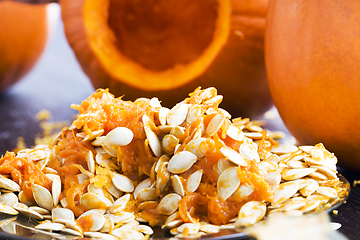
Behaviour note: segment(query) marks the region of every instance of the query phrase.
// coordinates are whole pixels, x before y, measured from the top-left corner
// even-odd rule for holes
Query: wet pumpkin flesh
[[[78,135],[81,131],[89,135],[100,130],[105,135],[117,127],[126,127],[132,131],[134,136],[130,144],[116,148],[118,165],[120,166],[118,172],[126,176],[136,184],[149,177],[154,181],[152,174],[154,166],[158,159],[151,150],[144,130],[143,115],[147,115],[153,124],[151,127],[161,140],[164,136],[156,125],[159,125],[159,119],[153,106],[149,103],[149,99],[138,99],[134,102],[124,101],[120,98],[115,98],[106,90],[99,89],[79,105],[71,106],[80,112],[70,127],[64,129],[51,145],[54,149],[54,155],[46,165],[59,173],[62,184],[62,192],[60,198],[66,197],[67,207],[73,211],[75,216],[79,216],[87,210],[85,206],[81,204],[80,197],[86,193],[88,185],[92,183],[99,187],[109,187],[112,177],[108,168],[96,167],[96,174],[90,174],[87,163],[87,157],[90,150],[94,155],[96,151],[90,140],[85,140]],[[227,119],[222,126],[213,136],[202,143],[199,148],[203,155],[185,172],[178,175],[184,185],[190,175],[198,170],[202,170],[202,178],[198,188],[195,192],[188,192],[183,196],[178,205],[180,215],[184,222],[195,222],[206,221],[215,224],[226,224],[237,215],[241,207],[251,200],[268,202],[272,200],[273,190],[260,173],[255,160],[249,160],[249,165],[245,167],[238,166],[238,176],[241,183],[252,186],[254,190],[246,199],[234,195],[223,201],[217,190],[218,179],[220,174],[217,168],[218,161],[224,158],[219,149],[225,145],[237,150],[242,142],[230,138],[225,133],[231,122]],[[43,186],[51,192],[51,180],[42,172],[40,167],[25,158],[18,158],[12,153],[7,153],[0,161],[0,174],[10,175],[14,181],[21,184],[26,195],[32,200],[31,185],[34,183]],[[164,224],[166,217],[157,210],[158,202],[143,204],[132,198],[132,203],[126,207],[134,212],[140,217],[147,220],[151,226]],[[192,139],[191,134],[201,125],[199,120],[183,124],[185,135],[182,144],[178,146],[179,151],[184,149],[185,145]],[[202,90],[198,89],[191,93],[187,101],[192,104],[200,102]],[[203,108],[203,121],[205,129],[215,115],[212,113],[206,114]],[[77,176],[81,173],[89,174],[89,178],[80,184]],[[162,197],[173,190],[170,183],[158,196]],[[88,228],[86,218],[80,218],[79,223],[84,229]],[[207,108],[216,108],[218,107],[218,103],[208,103]]]

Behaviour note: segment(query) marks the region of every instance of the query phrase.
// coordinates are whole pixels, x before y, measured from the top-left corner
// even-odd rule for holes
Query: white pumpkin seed
[[[186,182],[186,193],[191,192],[195,192],[199,186],[203,174],[203,170],[199,170],[191,174],[188,178]]]
[[[175,193],[171,193],[162,198],[158,206],[157,205],[157,210],[163,214],[168,215],[169,215],[175,212],[178,208],[178,203],[181,199],[181,196]]]
[[[274,187],[275,186],[279,185],[281,181],[281,174],[277,172],[269,172],[271,173],[264,174],[265,180],[268,184]]]
[[[266,210],[266,205],[264,202],[256,201],[249,201],[241,207],[240,212],[239,210],[238,218],[235,224],[236,227],[241,227],[253,225],[255,223],[259,221],[265,216]]]
[[[127,228],[121,227],[116,229],[115,229],[111,231],[111,235],[112,235],[118,238],[123,239],[141,240],[142,240],[144,239],[144,235],[138,231],[135,230],[131,228]]]
[[[284,154],[292,152],[295,152],[299,149],[295,146],[291,145],[280,145],[282,146],[275,147],[271,149],[271,152],[277,154]]]
[[[291,180],[299,179],[308,175],[316,171],[318,169],[314,168],[302,168],[298,169],[284,169],[281,174],[283,179],[286,180],[290,181]]]
[[[292,181],[290,182],[285,182],[281,184],[275,189],[274,194],[274,198],[272,204],[275,205],[279,204],[285,201],[291,197],[299,190],[299,186],[297,182],[296,181]]]
[[[124,210],[126,206],[130,199],[131,194],[127,194],[118,199],[112,204],[111,204],[109,208],[109,212],[113,214],[120,213]]]
[[[247,199],[254,191],[255,190],[254,186],[250,185],[246,184],[241,184],[236,190],[233,194],[232,197],[234,199],[239,202],[240,202]]]
[[[0,176],[0,188],[8,189],[9,190],[15,192],[20,192],[20,188],[19,184],[18,184],[12,180],[5,177],[1,175]]]
[[[235,140],[239,141],[243,141],[244,139],[244,134],[240,128],[234,125],[230,125],[226,133],[229,137]]]
[[[167,162],[163,162],[162,164],[161,162],[159,169],[157,173],[156,185],[156,195],[160,196],[160,195],[168,184],[170,180],[170,174],[167,167],[170,164]]]
[[[205,136],[210,137],[211,137],[220,129],[223,124],[225,120],[225,119],[221,114],[217,114],[211,119],[207,127],[206,128],[205,132]]]
[[[0,212],[3,213],[11,215],[17,215],[18,213],[19,212],[12,207],[8,206],[4,204],[0,204]]]
[[[312,179],[306,179],[304,183],[305,186],[302,186],[302,184],[299,184],[300,188],[299,192],[305,197],[307,197],[311,195],[319,188],[319,184],[316,180]]]
[[[163,151],[168,154],[173,154],[175,150],[175,148],[179,143],[179,139],[173,135],[172,134],[169,134],[165,135],[161,142]]]
[[[194,139],[193,139],[186,144],[184,148],[185,151],[188,151],[194,154],[199,158],[203,157],[204,151],[205,150],[207,150],[203,148],[207,146],[205,144],[208,139],[206,138],[196,138]],[[199,146],[201,145],[202,147]]]
[[[94,209],[95,210],[90,210],[85,212],[79,216],[78,221],[81,221],[81,218],[85,218],[86,217],[91,219],[91,224],[89,225],[89,229],[91,232],[95,232],[101,229],[103,226],[105,222],[105,218],[103,214],[98,210]]]
[[[132,181],[127,177],[124,175],[112,172],[112,182],[116,188],[123,192],[133,192],[134,190],[134,185]]]
[[[176,104],[168,113],[167,117],[167,121],[168,125],[174,126],[178,126],[182,124],[186,119],[188,112],[189,107],[188,104],[180,103],[178,104]]]
[[[75,219],[74,213],[69,209],[65,208],[55,207],[57,208],[53,208],[51,212],[52,212],[52,220],[55,221],[57,219],[64,219],[72,221],[76,220]]]
[[[45,188],[41,186],[36,184],[32,184],[32,190],[35,201],[38,205],[39,206],[44,208],[50,211],[52,210],[54,204],[53,203],[53,198],[50,192]]]
[[[105,197],[91,192],[88,192],[81,196],[80,201],[81,204],[86,207],[86,209],[90,210],[91,209],[104,209],[110,206],[111,205],[111,201]]]
[[[236,164],[236,165],[243,166],[248,166],[249,163],[247,161],[244,157],[233,149],[229,147],[224,147],[220,148],[220,151],[225,158],[230,161]]]
[[[62,224],[58,223],[47,222],[43,222],[45,223],[41,223],[35,226],[35,229],[51,231],[59,231],[65,228],[66,227]]]
[[[317,189],[317,193],[324,196],[331,198],[336,198],[337,196],[337,192],[334,188],[326,187],[320,187]]]
[[[254,160],[257,162],[261,161],[259,155],[257,151],[257,146],[250,140],[246,138],[245,137],[243,144],[240,145],[239,150],[240,154],[244,156],[248,159],[250,160]]]
[[[239,186],[240,184],[240,180],[238,176],[239,167],[231,167],[222,172],[218,179],[217,184],[217,190],[220,196],[223,200],[225,200],[231,196],[236,190]]]
[[[183,235],[194,235],[198,233],[200,229],[200,224],[194,223],[185,223],[176,228],[179,233],[183,233]]]
[[[106,135],[105,139],[104,139],[107,144],[113,146],[125,146],[129,144],[132,140],[134,136],[133,132],[128,128],[124,127],[117,127],[112,130]]]
[[[147,178],[145,179],[137,185],[133,193],[134,198],[137,199],[137,196],[140,191],[145,188],[147,188],[151,186],[151,179],[149,178]]]
[[[203,113],[203,110],[201,106],[197,105],[191,105],[188,111],[188,112],[186,120],[189,123],[191,123],[198,119]]]
[[[165,107],[162,107],[159,111],[158,115],[159,121],[161,125],[166,125],[167,123],[167,118],[168,114],[170,111],[171,110]]]
[[[11,193],[5,193],[1,195],[0,196],[0,204],[2,204],[6,205],[10,207],[12,207],[18,203],[18,198],[14,193],[10,192]]]
[[[154,188],[145,188],[141,189],[138,195],[138,198],[137,198],[139,202],[146,201],[150,201],[155,200],[159,197],[158,196],[156,193],[156,189]]]
[[[172,184],[173,188],[175,192],[176,193],[180,195],[182,198],[185,194],[185,190],[183,186],[182,182],[179,176],[177,175],[173,175],[171,176]]]
[[[56,175],[55,174],[52,180],[52,191],[53,205],[56,206],[58,205],[59,199],[61,192],[61,181],[60,176]]]
[[[193,164],[197,161],[197,156],[194,154],[188,151],[182,151],[173,155],[168,164],[168,171],[175,174],[179,174],[184,172],[191,168]]]
[[[159,139],[156,134],[152,131],[150,127],[146,126],[144,126],[144,131],[145,129],[146,136],[149,142],[150,147],[152,151],[156,157],[160,157],[162,154],[161,143]]]
[[[50,211],[46,209],[36,206],[31,206],[27,209],[37,212],[42,215],[49,215],[50,213]]]
[[[106,187],[107,191],[114,197],[116,198],[120,198],[122,194],[122,191],[121,191],[115,187],[116,186],[112,183],[114,182],[110,182],[109,186]]]

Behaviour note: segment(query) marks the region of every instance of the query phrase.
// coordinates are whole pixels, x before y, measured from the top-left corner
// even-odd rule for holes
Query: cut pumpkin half
[[[89,77],[95,88],[108,88],[116,95],[125,95],[124,99],[135,100],[138,96],[149,97],[157,96],[162,99],[165,106],[171,106],[180,100],[198,86],[206,87],[213,86],[217,88],[220,94],[227,95],[223,106],[232,112],[250,116],[268,109],[271,104],[271,99],[267,86],[264,62],[263,39],[267,4],[268,0],[254,1],[212,0],[141,0],[81,0],[77,1],[61,0],[62,14],[66,36],[83,70]]]
[[[147,90],[159,90],[172,89],[183,85],[202,74],[214,59],[227,40],[229,31],[230,19],[230,5],[228,0],[222,1],[211,0],[189,1],[170,1],[146,1],[145,6],[137,1],[89,0],[84,3],[83,14],[85,27],[91,48],[98,57],[105,70],[115,78],[135,87]]]

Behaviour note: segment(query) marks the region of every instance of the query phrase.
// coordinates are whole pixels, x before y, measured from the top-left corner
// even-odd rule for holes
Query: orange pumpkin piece
[[[51,192],[52,182],[33,161],[25,157],[23,158],[19,158],[15,157],[15,154],[11,152],[7,152],[4,157],[0,158],[0,175],[11,175],[11,177],[15,182],[19,184],[27,200],[34,202],[32,191],[32,184],[37,184],[46,188]]]
[[[339,161],[339,165],[352,169],[360,170],[360,123],[358,119],[360,111],[360,72],[358,64],[360,60],[360,39],[359,24],[360,4],[355,1],[317,1],[275,0],[270,2],[266,40],[266,64],[270,89],[276,106],[286,126],[299,143],[312,145],[323,143],[329,151],[335,153]]]
[[[225,98],[221,106],[236,116],[254,116],[262,113],[272,105],[270,94],[268,90],[265,71],[263,42],[265,26],[265,19],[268,0],[255,1],[217,0],[185,1],[187,0],[139,1],[69,0],[61,0],[62,16],[67,39],[81,66],[92,82],[95,88],[109,88],[112,93],[119,96],[125,94],[125,99],[134,100],[139,96],[150,97],[156,96],[163,101],[164,106],[170,107],[181,101],[183,97],[198,86],[206,87],[215,86]]]
[[[28,73],[33,67],[41,55],[45,47],[48,37],[48,25],[47,20],[48,4],[36,4],[24,3],[16,1],[0,1],[0,24],[1,28],[0,35],[0,91],[5,89],[18,81]]]

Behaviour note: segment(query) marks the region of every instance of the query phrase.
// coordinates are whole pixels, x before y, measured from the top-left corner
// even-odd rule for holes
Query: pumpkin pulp
[[[77,134],[82,131],[89,135],[94,132],[104,130],[103,136],[117,127],[127,127],[134,133],[133,141],[125,146],[116,147],[117,163],[122,166],[117,170],[132,180],[135,185],[146,178],[151,177],[151,171],[158,158],[154,156],[148,144],[148,140],[144,131],[143,117],[145,113],[153,122],[148,126],[155,132],[159,131],[160,139],[162,134],[155,125],[158,120],[155,116],[156,109],[150,105],[150,99],[139,99],[134,102],[124,101],[120,98],[115,98],[106,91],[99,89],[79,105],[72,105],[80,113],[70,128],[65,128],[53,147],[55,157],[51,158],[47,166],[55,170],[59,173],[63,187],[60,198],[66,197],[67,207],[72,210],[77,217],[87,210],[80,200],[81,196],[87,193],[89,184],[101,188],[110,186],[112,175],[111,170],[97,165],[94,173],[90,172],[87,164],[89,151],[96,152],[90,140],[85,140]],[[227,199],[223,199],[218,192],[218,181],[220,174],[217,164],[224,157],[220,151],[227,141],[229,147],[236,149],[243,141],[231,139],[226,133],[230,123],[228,118],[218,131],[200,145],[199,149],[203,155],[193,164],[189,170],[178,175],[185,187],[190,175],[197,171],[202,171],[201,183],[195,192],[186,192],[179,204],[179,215],[186,222],[193,222],[208,221],[215,224],[226,224],[237,215],[241,207],[250,200],[270,202],[273,195],[273,189],[265,180],[258,170],[255,160],[251,160],[248,167],[238,167],[238,176],[241,183],[253,186],[254,190],[249,196],[242,197],[235,194]],[[131,211],[135,212],[142,218],[148,220],[150,225],[164,224],[165,217],[157,208],[158,202],[148,202],[145,206],[131,198]],[[13,179],[17,180],[18,162],[25,162],[26,158],[13,160],[15,155],[10,153],[0,160],[0,173],[11,174]],[[184,125],[185,133],[184,139],[179,148],[181,152],[192,138],[192,133],[201,126],[200,117],[198,120]],[[47,177],[33,163],[35,171],[25,171],[21,177],[24,179],[31,178],[41,179]],[[81,218],[77,221],[85,231],[87,230],[91,217]],[[209,114],[202,117],[205,130],[216,114]],[[190,102],[195,104],[199,99],[200,89],[196,89],[194,93],[190,94]],[[163,192],[155,193],[160,197],[171,191],[171,185],[167,185]],[[77,178],[80,173],[87,175],[88,179],[82,182]],[[210,103],[209,107],[218,107],[215,103]],[[51,181],[44,187],[51,188]],[[157,175],[166,175],[159,170]],[[95,208],[106,208],[105,204]],[[47,183],[43,179],[40,184]],[[7,163],[11,163],[9,168]]]
[[[32,185],[35,184],[45,187],[47,190],[51,191],[52,182],[42,171],[40,167],[36,165],[33,161],[28,158],[24,157],[20,158],[21,157],[15,157],[15,153],[7,152],[0,160],[0,174],[6,176],[11,176],[12,179],[21,186],[21,188],[27,201],[34,202],[34,199],[32,191]]]

